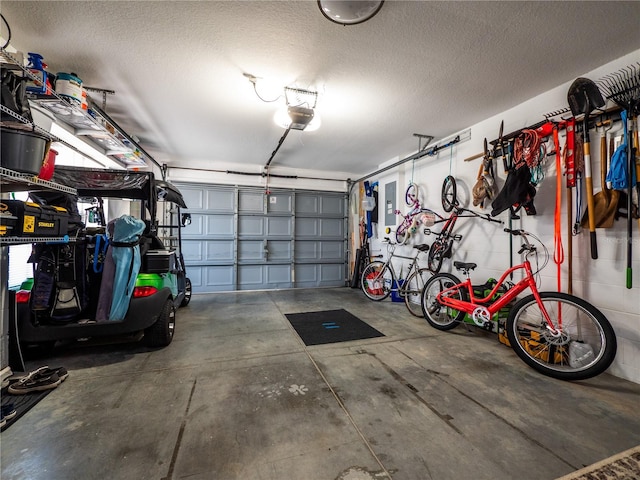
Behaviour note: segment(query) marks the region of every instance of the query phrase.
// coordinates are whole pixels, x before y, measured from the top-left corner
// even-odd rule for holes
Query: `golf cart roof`
[[[163,201],[171,202],[176,204],[182,208],[187,208],[181,193],[176,186],[169,182],[160,180],[156,180],[155,184],[157,192],[157,199]]]
[[[154,201],[161,200],[175,203],[181,207],[186,208],[185,202],[178,188],[169,182],[157,180],[152,172],[144,172],[120,170],[95,169],[78,167],[56,166],[52,181],[76,188],[80,197],[98,196],[103,197],[137,199],[149,201],[153,199]]]
[[[125,198],[147,200],[153,198],[151,194],[154,188],[154,176],[152,172],[134,172],[122,170],[109,170],[62,166],[56,166],[52,180],[57,183],[70,186],[76,188],[80,197],[98,196],[102,197]]]

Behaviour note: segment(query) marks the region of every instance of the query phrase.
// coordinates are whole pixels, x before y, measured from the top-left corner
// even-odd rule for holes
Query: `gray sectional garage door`
[[[182,192],[192,218],[191,224],[183,229],[183,251],[188,275],[192,282],[194,293],[205,292],[327,286],[344,286],[346,275],[346,195],[342,193],[293,190],[272,190],[268,195],[261,189],[209,185],[176,183]]]

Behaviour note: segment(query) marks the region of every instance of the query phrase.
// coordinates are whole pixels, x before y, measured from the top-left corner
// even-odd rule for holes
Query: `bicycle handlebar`
[[[522,236],[524,243],[517,254],[521,254],[526,251],[533,252],[537,251],[535,245],[531,244],[527,237],[528,237],[529,233],[522,229],[513,229],[505,228],[504,230],[505,232],[515,236]]]

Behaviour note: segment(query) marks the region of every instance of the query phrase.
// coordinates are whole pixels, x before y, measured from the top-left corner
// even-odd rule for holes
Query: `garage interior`
[[[31,98],[34,122],[61,140],[56,165],[148,171],[176,186],[183,195],[189,220],[181,229],[180,247],[194,297],[175,313],[175,334],[165,348],[151,348],[131,339],[78,338],[25,356],[23,370],[11,366],[14,378],[45,365],[65,368],[69,375],[0,435],[2,479],[146,478],[151,479],[535,479],[640,478],[640,315],[640,257],[636,186],[628,189],[631,210],[593,232],[587,221],[587,193],[569,187],[553,137],[543,137],[532,211],[492,213],[491,198],[477,203],[476,184],[489,160],[498,191],[507,179],[505,142],[549,123],[558,128],[558,146],[568,155],[568,121],[575,116],[577,134],[585,117],[569,93],[579,78],[595,82],[604,104],[589,111],[593,192],[605,195],[600,168],[625,141],[625,122],[611,87],[622,75],[632,96],[638,94],[640,2],[327,2],[305,1],[1,2],[3,61],[37,51],[52,74],[69,73],[81,79],[92,104],[126,135],[134,154],[109,151],[87,133],[71,127]],[[523,257],[505,227],[533,232],[550,252],[549,264],[535,276],[539,290],[568,292],[596,306],[610,322],[617,341],[617,354],[605,373],[584,380],[564,381],[541,374],[524,363],[490,331],[467,322],[450,331],[440,331],[392,297],[376,303],[364,296],[357,274],[357,251],[366,245],[373,260],[390,256],[385,236],[395,241],[400,222],[411,208],[404,197],[408,186],[418,185],[420,205],[445,217],[442,189],[446,177],[455,177],[459,204],[485,218],[460,218],[451,258],[445,258],[440,271],[464,278],[453,262],[477,263],[471,275],[474,284],[497,278]],[[341,310],[375,330],[371,337],[309,345],[293,324],[294,314]],[[3,384],[7,351],[7,288],[33,269],[23,251],[0,242],[3,253]],[[439,224],[414,229],[394,253],[414,257],[414,245],[434,245]],[[383,4],[363,23],[337,24],[330,8]],[[589,468],[618,454],[626,455],[589,478]],[[283,125],[274,120],[281,110],[296,114]],[[631,122],[629,146],[637,139],[637,122]],[[11,198],[11,188],[1,183],[1,199]],[[408,262],[394,264],[401,279]],[[343,326],[325,321],[325,333]],[[636,97],[628,117],[638,115]],[[366,203],[375,198],[375,216]]]

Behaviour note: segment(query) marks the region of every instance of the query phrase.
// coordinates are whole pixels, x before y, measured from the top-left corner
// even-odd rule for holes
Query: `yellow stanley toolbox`
[[[16,200],[2,200],[0,203],[0,225],[5,228],[0,228],[0,235],[5,236],[26,237],[51,236],[49,237],[63,236],[68,233],[68,221],[69,215],[66,209],[60,207],[43,205],[39,205],[35,203]]]

